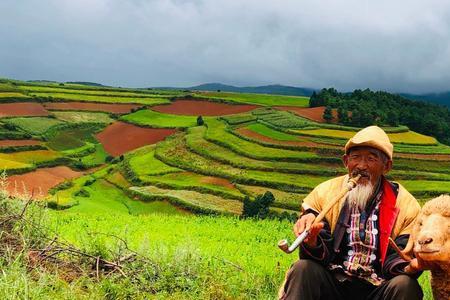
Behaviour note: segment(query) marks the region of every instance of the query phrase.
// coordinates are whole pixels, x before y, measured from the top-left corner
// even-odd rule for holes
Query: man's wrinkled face
[[[374,187],[377,183],[381,176],[389,172],[392,166],[392,161],[382,155],[382,154],[379,150],[369,147],[354,147],[349,150],[348,154],[344,155],[343,158],[344,164],[347,169],[350,176],[355,176],[360,173],[362,176],[358,183],[365,185],[370,182],[371,182]]]

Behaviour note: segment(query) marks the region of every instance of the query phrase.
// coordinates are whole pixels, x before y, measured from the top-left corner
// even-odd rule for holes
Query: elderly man
[[[416,279],[422,267],[415,259],[410,263],[402,259],[389,245],[389,237],[393,238],[396,244],[402,247],[406,245],[414,221],[420,210],[419,202],[398,183],[388,181],[384,176],[389,172],[392,166],[393,147],[384,131],[376,126],[370,126],[360,131],[346,143],[343,161],[349,174],[329,180],[316,187],[303,201],[303,214],[294,226],[294,231],[297,236],[306,229],[310,228],[310,234],[300,246],[300,258],[287,273],[285,283],[281,291],[281,299],[409,299],[423,299],[422,291]],[[358,185],[327,214],[322,222],[312,225],[315,216],[344,189],[349,178],[361,174]]]

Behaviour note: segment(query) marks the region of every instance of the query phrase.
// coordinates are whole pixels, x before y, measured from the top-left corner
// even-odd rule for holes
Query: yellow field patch
[[[408,132],[394,133],[389,133],[388,135],[391,142],[396,143],[415,144],[434,145],[438,143],[435,138],[417,133],[413,131],[406,131]],[[304,135],[322,137],[327,137],[343,139],[349,139],[354,136],[356,132],[352,131],[348,131],[331,129],[314,129],[312,130],[294,130],[292,131]]]
[[[13,169],[26,168],[32,166],[29,164],[25,163],[11,160],[5,159],[0,157],[0,171]]]
[[[25,151],[10,153],[0,153],[0,160],[12,161],[15,162],[29,164],[53,160],[62,156],[57,151],[47,150],[35,150],[33,151]]]
[[[13,92],[0,92],[0,98],[30,98],[30,97],[21,93]]]

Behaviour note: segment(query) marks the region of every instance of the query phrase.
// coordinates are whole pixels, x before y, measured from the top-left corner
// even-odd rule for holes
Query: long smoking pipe
[[[329,204],[314,220],[311,226],[316,224],[323,220],[325,216],[332,208],[336,204],[350,191],[355,187],[356,187],[357,183],[361,177],[361,174],[359,174],[354,177],[349,179],[347,185],[347,189],[342,191],[336,198],[336,199]],[[288,254],[292,253],[303,241],[309,234],[310,230],[309,229],[303,231],[296,239],[290,247],[286,239],[285,239],[278,242],[278,247],[283,251]]]

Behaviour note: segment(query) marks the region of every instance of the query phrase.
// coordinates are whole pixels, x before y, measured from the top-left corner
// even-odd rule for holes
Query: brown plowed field
[[[103,131],[96,135],[96,137],[103,145],[106,151],[113,156],[117,156],[124,153],[149,144],[153,144],[163,140],[168,136],[176,132],[176,130],[174,129],[144,128],[121,122],[115,122],[104,129]]]
[[[24,193],[24,186],[29,195],[33,194],[33,198],[42,198],[48,195],[49,189],[63,182],[63,181],[81,176],[84,173],[74,171],[65,166],[56,166],[58,167],[46,168],[42,168],[35,171],[19,175],[13,175],[8,178],[8,192],[12,194],[23,195]]]
[[[41,145],[41,142],[36,140],[0,140],[0,148],[3,147],[9,147],[22,146]]]
[[[49,113],[41,104],[32,102],[23,102],[19,103],[8,103],[0,104],[0,117],[4,117],[25,116],[47,116]]]
[[[200,181],[203,183],[207,184],[211,184],[226,187],[232,189],[236,189],[234,185],[228,180],[223,178],[207,176],[204,176]]]
[[[84,111],[105,112],[109,112],[113,113],[124,114],[129,113],[133,109],[141,107],[143,105],[129,104],[108,104],[98,103],[76,102],[47,102],[43,105],[49,110],[61,110]]]
[[[316,122],[325,123],[325,120],[322,118],[325,108],[324,106],[319,107],[307,108],[296,107],[286,106],[276,106],[275,108],[280,110],[289,111],[290,111],[300,116],[311,120]],[[333,122],[337,121],[337,111],[333,109],[333,118],[332,122]]]
[[[271,138],[260,134],[249,129],[244,127],[236,129],[236,133],[237,132],[242,135],[250,138],[256,140],[260,140],[260,141],[269,143],[274,144],[282,145],[297,146],[313,148],[328,148],[343,149],[341,148],[343,147],[320,144],[312,141],[282,141],[274,139]]]
[[[221,103],[212,102],[203,100],[178,100],[166,105],[158,105],[151,108],[152,110],[164,113],[179,115],[191,115],[196,116],[200,115],[205,116],[218,116],[234,114],[246,112],[250,111],[259,107],[255,105],[236,105]]]

